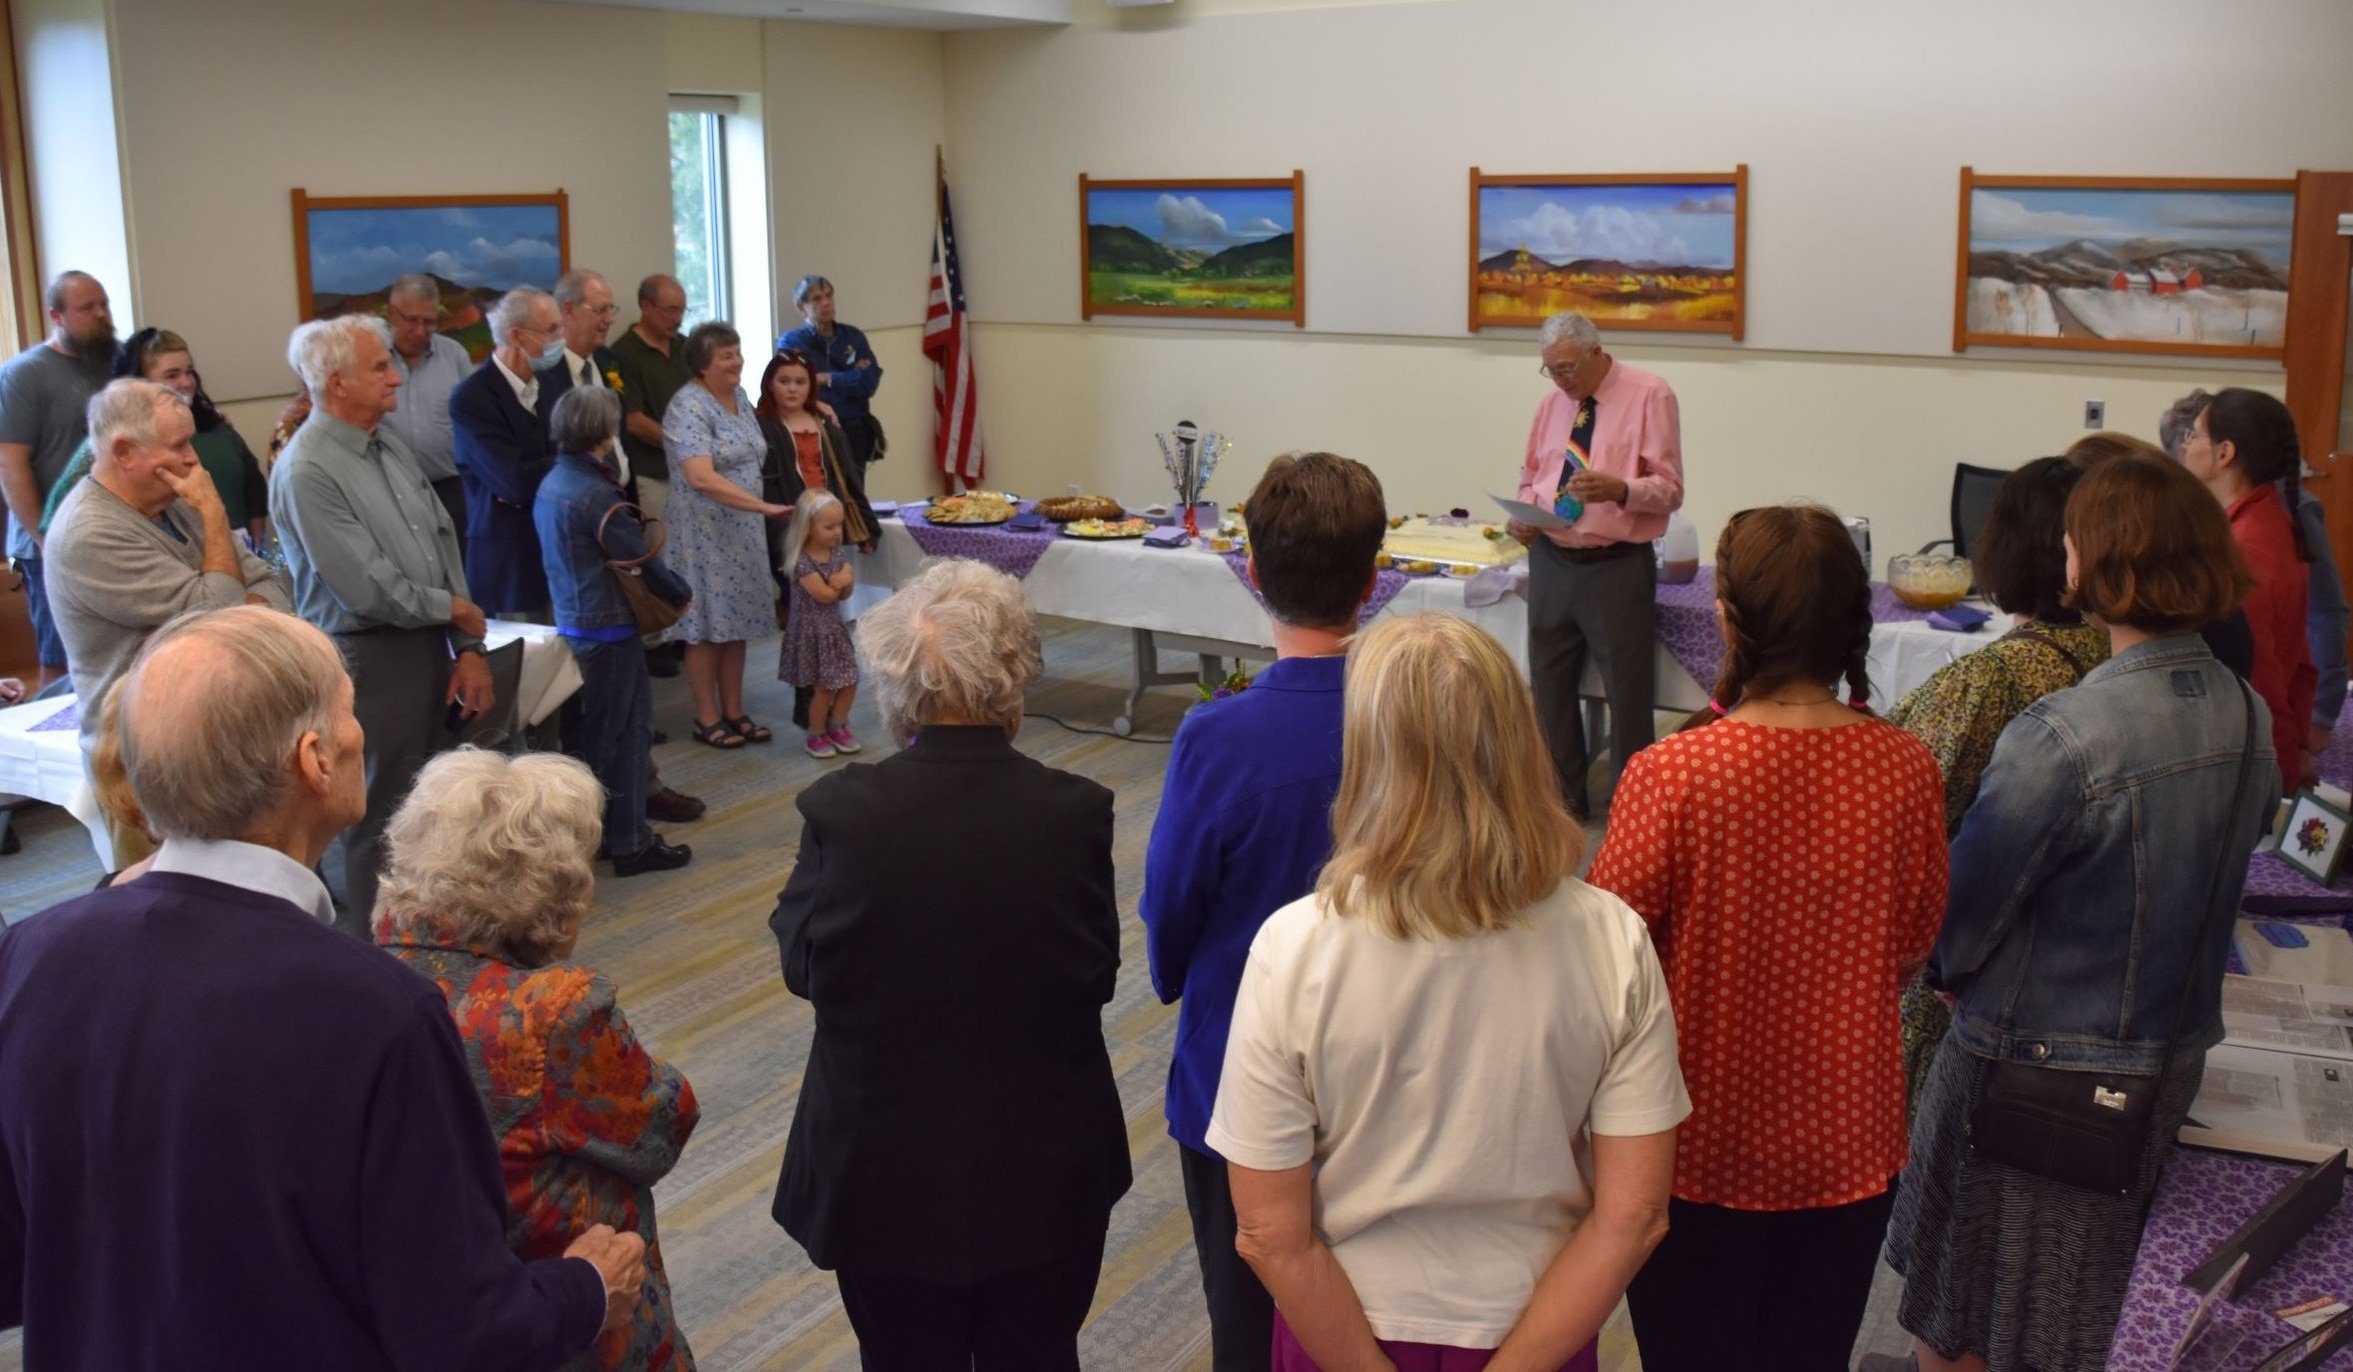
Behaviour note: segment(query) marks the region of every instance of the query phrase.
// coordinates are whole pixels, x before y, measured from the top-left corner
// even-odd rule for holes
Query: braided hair
[[[2203,413],[2208,438],[2212,444],[2232,443],[2241,474],[2254,486],[2281,483],[2299,558],[2309,563],[2313,558],[2301,521],[2297,518],[2302,462],[2299,437],[2291,414],[2282,401],[2266,392],[2232,386],[2212,395]]]
[[[1723,622],[1725,655],[1708,707],[1694,713],[1682,728],[1701,727],[1737,707],[1743,698],[1805,681],[1827,684],[1843,678],[1854,707],[1867,710],[1870,693],[1867,658],[1873,625],[1869,576],[1847,530],[1834,513],[1816,504],[1759,507],[1734,515],[1719,537],[1715,562],[1716,591]]]

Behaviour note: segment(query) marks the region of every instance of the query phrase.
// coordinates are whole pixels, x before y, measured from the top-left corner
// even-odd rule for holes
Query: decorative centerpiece
[[[1170,434],[1155,434],[1183,514],[1183,525],[1188,535],[1197,537],[1200,533],[1198,508],[1202,493],[1222,454],[1230,445],[1229,440],[1214,431],[1204,431],[1188,420],[1179,422]]]

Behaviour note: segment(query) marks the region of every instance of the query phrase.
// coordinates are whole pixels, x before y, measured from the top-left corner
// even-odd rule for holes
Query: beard
[[[76,357],[87,367],[104,373],[110,370],[118,342],[114,328],[110,322],[102,325],[94,325],[80,333],[68,333],[68,339],[73,345]]]

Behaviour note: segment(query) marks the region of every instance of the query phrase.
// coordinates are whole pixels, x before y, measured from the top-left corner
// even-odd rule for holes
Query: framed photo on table
[[[1953,347],[1998,346],[2275,359],[2283,358],[2296,182],[2282,179],[1983,176],[1961,168]]]
[[[567,193],[320,198],[297,187],[291,191],[299,320],[306,321],[355,313],[384,314],[389,287],[404,273],[433,275],[440,289],[441,332],[457,340],[478,363],[492,348],[486,313],[502,294],[521,285],[549,289],[569,266]]]
[[[1282,320],[1304,328],[1303,172],[1295,170],[1287,178],[1225,179],[1100,180],[1080,174],[1082,319],[1117,316]]]
[[[2278,856],[2323,886],[2331,884],[2343,866],[2348,830],[2353,828],[2353,817],[2308,789],[2294,795],[2285,826],[2280,838]]]
[[[1500,176],[1470,168],[1468,275],[1468,328],[1537,326],[1555,312],[1581,312],[1605,330],[1653,330],[1744,335],[1747,166],[1720,173]]]

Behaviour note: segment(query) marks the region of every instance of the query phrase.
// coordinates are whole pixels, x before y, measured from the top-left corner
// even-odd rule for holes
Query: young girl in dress
[[[801,495],[787,530],[781,562],[789,581],[790,607],[780,655],[779,678],[795,686],[812,688],[806,749],[813,758],[860,752],[862,747],[847,725],[857,683],[855,648],[840,608],[854,586],[854,569],[842,546],[845,512],[839,500],[822,488],[812,486]]]

